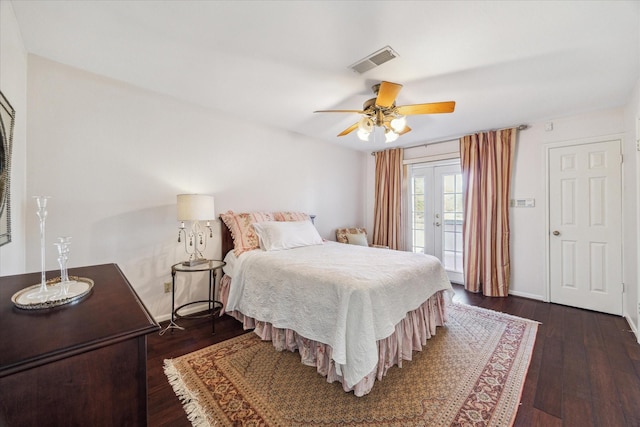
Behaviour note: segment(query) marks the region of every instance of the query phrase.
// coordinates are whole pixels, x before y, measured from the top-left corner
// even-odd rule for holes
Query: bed
[[[225,312],[242,322],[245,329],[251,329],[263,339],[271,341],[277,350],[299,351],[303,364],[312,366],[330,382],[340,382],[343,389],[360,397],[370,392],[376,380],[382,380],[388,369],[395,365],[402,367],[403,360],[411,360],[413,351],[420,351],[426,342],[447,319],[446,307],[453,289],[439,260],[427,255],[325,241],[318,235],[307,214],[290,212],[262,213],[230,213],[222,214],[222,253],[227,264],[220,285],[220,294]]]

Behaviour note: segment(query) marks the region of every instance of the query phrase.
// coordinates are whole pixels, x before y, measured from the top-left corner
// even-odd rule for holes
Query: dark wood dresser
[[[41,310],[22,310],[13,305],[11,298],[14,293],[26,287],[40,282],[40,272],[13,276],[0,277],[0,426],[143,426],[147,424],[146,335],[160,329],[116,264],[93,266],[69,269],[69,275],[89,278],[94,281],[93,291],[78,303]],[[59,276],[59,270],[46,273],[48,279]]]

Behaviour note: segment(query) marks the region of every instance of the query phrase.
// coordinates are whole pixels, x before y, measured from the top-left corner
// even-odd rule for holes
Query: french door
[[[459,162],[445,164],[426,164],[412,165],[410,170],[409,201],[410,205],[408,210],[410,217],[409,240],[413,252],[423,253],[435,256],[440,259],[451,281],[457,283],[463,283],[463,247],[462,240],[463,206],[462,179]]]

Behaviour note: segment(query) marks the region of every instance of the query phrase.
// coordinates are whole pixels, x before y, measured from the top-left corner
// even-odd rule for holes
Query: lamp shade
[[[181,194],[177,196],[177,219],[180,221],[196,221],[211,220],[215,218],[214,201],[214,197],[210,195],[192,194]]]
[[[388,143],[393,142],[397,140],[399,136],[400,135],[392,130],[394,129],[386,129],[385,134],[385,142]]]
[[[367,133],[371,133],[373,130],[374,124],[373,120],[369,117],[367,116],[363,116],[360,120],[358,124],[358,128],[362,131]]]
[[[398,134],[404,130],[407,124],[406,116],[399,116],[390,121],[390,125],[393,130]]]

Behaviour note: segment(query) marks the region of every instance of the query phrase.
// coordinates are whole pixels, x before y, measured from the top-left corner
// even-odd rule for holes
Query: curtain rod
[[[466,135],[461,135],[438,141],[419,144],[413,146],[405,147],[401,148],[408,149],[420,147],[426,147],[430,145],[435,145],[449,142],[454,141],[470,134],[464,134]],[[529,127],[527,124],[521,124],[517,126],[507,127],[499,129],[495,129],[495,131],[500,130],[515,128],[520,131],[525,130]],[[491,131],[494,131],[494,128],[489,130],[479,131],[473,133],[473,134]],[[386,150],[379,150],[370,154],[373,156],[378,152],[384,151]]]

